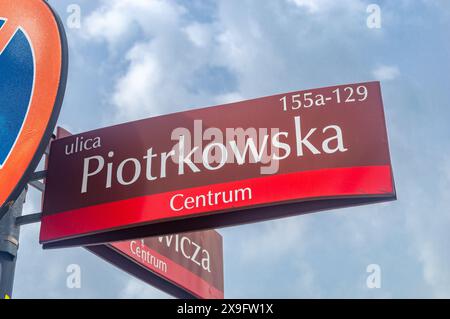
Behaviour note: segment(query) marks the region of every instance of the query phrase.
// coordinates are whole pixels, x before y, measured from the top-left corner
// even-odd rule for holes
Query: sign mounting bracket
[[[30,214],[17,217],[15,221],[15,225],[18,226],[22,226],[26,225],[40,222],[42,217],[42,213],[33,213],[35,214]]]

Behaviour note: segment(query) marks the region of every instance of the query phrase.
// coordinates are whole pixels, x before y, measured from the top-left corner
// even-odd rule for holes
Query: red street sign
[[[90,251],[128,273],[161,290],[178,298],[224,299],[223,249],[222,238],[220,234],[212,230],[198,232],[163,236],[85,247]]]
[[[213,107],[172,114],[123,124],[88,132],[57,140],[51,146],[40,238],[45,248],[79,245],[86,245],[233,225],[271,219],[335,208],[392,200],[396,198],[379,82],[369,82],[295,92]]]
[[[0,218],[20,194],[37,166],[48,143],[57,120],[65,91],[68,57],[66,40],[63,26],[60,20],[46,2],[41,0],[1,0],[0,5],[0,147]]]

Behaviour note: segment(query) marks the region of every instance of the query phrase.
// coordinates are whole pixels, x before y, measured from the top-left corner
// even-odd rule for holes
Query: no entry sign
[[[323,210],[396,199],[380,87],[379,82],[369,82],[295,92],[213,107],[172,114],[123,124],[75,135],[55,141],[51,146],[40,239],[46,248],[76,245],[87,245],[246,223]]]
[[[85,247],[90,251],[121,269],[173,296],[179,298],[224,299],[223,247],[221,235],[213,230],[199,232],[170,235]]]
[[[42,0],[1,0],[0,5],[0,219],[22,191],[40,160],[50,138],[58,117],[64,94],[66,82],[68,57],[66,40],[64,30],[61,22],[46,2]]]

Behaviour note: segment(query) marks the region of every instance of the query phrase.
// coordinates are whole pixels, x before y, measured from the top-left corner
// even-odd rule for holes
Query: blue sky
[[[307,0],[239,1],[77,0],[50,0],[68,27],[68,4],[78,4],[81,9],[81,28],[67,28],[70,62],[67,91],[59,123],[74,133],[122,122],[193,108],[296,90],[375,80],[381,80],[398,198],[397,202],[339,210],[219,230],[224,237],[226,297],[347,298],[369,298],[450,297],[450,130],[448,123],[450,116],[450,44],[447,37],[450,24],[450,2],[443,0],[366,1],[362,0]],[[81,248],[43,251],[38,243],[39,225],[23,227],[16,277],[15,298],[166,298],[164,294],[116,269]],[[82,284],[80,289],[66,288],[67,268],[71,263],[81,266]],[[381,269],[381,289],[369,289],[366,284],[368,264],[378,264]],[[377,3],[381,9],[381,29],[367,28],[367,5]],[[26,205],[26,214],[40,211],[40,194],[30,190]]]

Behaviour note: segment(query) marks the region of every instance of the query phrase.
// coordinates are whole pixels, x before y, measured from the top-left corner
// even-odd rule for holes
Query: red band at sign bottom
[[[255,206],[324,198],[336,198],[350,196],[363,196],[380,195],[393,193],[393,185],[390,165],[383,166],[371,166],[327,169],[299,172],[281,175],[270,175],[263,177],[220,184],[210,185],[176,191],[144,196],[108,203],[101,204],[44,216],[40,237],[40,242],[47,242],[59,239],[73,237],[95,232],[101,232],[139,224],[150,223],[204,213],[237,210]],[[192,197],[202,194],[223,192],[249,188],[252,196],[241,201],[223,202],[218,203],[213,206],[202,206],[174,211],[170,205],[171,199],[178,194],[178,199]]]

